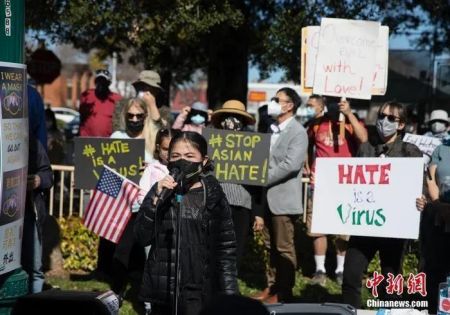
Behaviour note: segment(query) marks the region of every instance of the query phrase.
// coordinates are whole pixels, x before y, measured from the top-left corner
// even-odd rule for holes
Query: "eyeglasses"
[[[146,115],[143,113],[135,114],[131,113],[127,113],[127,118],[128,120],[132,120],[135,116],[138,120],[142,120],[144,119]]]
[[[387,120],[391,122],[395,122],[399,120],[400,120],[400,118],[394,115],[388,114],[390,115],[387,115],[383,113],[379,113],[378,115],[378,119],[383,120],[387,117],[389,119]]]

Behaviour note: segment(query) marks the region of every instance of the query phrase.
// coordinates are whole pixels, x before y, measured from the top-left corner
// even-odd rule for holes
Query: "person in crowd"
[[[323,115],[323,101],[320,95],[308,100],[308,104],[313,104],[316,119],[311,120],[307,131],[309,141],[308,156],[311,184],[310,196],[308,197],[307,220],[308,235],[313,238],[314,256],[316,267],[312,282],[321,285],[325,285],[326,279],[326,275],[325,260],[327,248],[327,236],[322,234],[317,234],[311,233],[312,213],[312,199],[314,184],[315,162],[316,158],[329,157],[352,157],[356,155],[359,144],[367,142],[368,138],[367,131],[364,126],[353,113],[349,101],[343,98],[329,101],[327,107],[327,112]],[[340,286],[342,282],[345,257],[345,253],[349,236],[343,235],[338,235],[335,242],[337,257],[337,266],[335,272],[336,280]]]
[[[199,102],[194,102],[191,107],[189,106],[185,106],[177,117],[172,127],[174,129],[178,129],[184,131],[193,131],[202,134],[202,131],[205,127],[209,120],[208,108],[206,104]]]
[[[29,133],[35,136],[43,146],[46,151],[47,149],[47,132],[45,114],[45,109],[43,101],[41,96],[37,90],[29,84],[27,86],[28,107],[29,123]]]
[[[235,229],[237,250],[237,265],[239,270],[240,263],[244,253],[248,238],[251,226],[252,225],[254,231],[262,231],[264,224],[262,208],[255,205],[255,200],[258,195],[262,195],[258,188],[236,184],[222,182],[221,186],[231,207],[234,229]],[[247,126],[256,124],[253,116],[247,112],[244,104],[237,100],[229,100],[224,103],[221,109],[214,111],[211,117],[211,123],[215,128],[227,130],[240,131],[245,131]],[[256,213],[252,214],[252,205],[255,212]]]
[[[51,164],[56,164],[63,165],[65,158],[64,141],[65,142],[63,133],[58,128],[55,114],[49,106],[45,111],[45,117],[47,133],[47,140],[48,156]]]
[[[173,173],[176,168],[182,172],[177,181],[169,175],[155,184],[145,198],[139,211],[135,227],[135,235],[143,246],[152,245],[147,260],[139,299],[151,304],[152,314],[168,314],[172,312],[173,301],[175,296],[175,274],[179,275],[178,281],[179,297],[177,301],[179,314],[198,314],[204,305],[217,294],[237,294],[236,243],[230,207],[218,182],[210,173],[212,166],[207,156],[207,141],[197,132],[183,132],[173,137],[170,144],[168,169]],[[180,228],[179,259],[179,269],[175,270],[177,224]],[[169,194],[163,194],[163,190],[168,190]]]
[[[361,308],[361,289],[363,277],[367,269],[369,263],[378,251],[380,256],[381,272],[386,278],[388,272],[396,275],[401,272],[402,260],[406,243],[405,239],[377,237],[351,236],[350,238],[344,266],[344,275],[342,287],[343,302],[351,305],[357,308]],[[377,139],[372,142],[368,141],[361,144],[358,151],[357,156],[362,157],[422,157],[421,151],[413,144],[407,143],[402,140],[403,132],[406,122],[406,114],[404,105],[396,102],[388,102],[381,106],[378,112],[378,117],[376,123],[376,128],[378,135]],[[385,289],[380,289],[377,291],[384,295]],[[381,297],[381,299],[386,299],[391,296],[386,295]]]
[[[178,134],[181,131],[174,129],[169,129],[163,128],[158,131],[156,135],[155,146],[153,157],[154,158],[153,162],[149,163],[145,169],[139,183],[140,189],[138,201],[140,205],[144,199],[146,194],[148,193],[155,183],[161,180],[170,173],[168,169],[167,170],[169,144],[174,135]]]
[[[167,125],[167,121],[162,121],[159,109],[161,105],[157,103],[157,100],[163,91],[163,89],[161,86],[161,80],[160,76],[156,71],[150,70],[143,70],[139,75],[138,80],[132,83],[132,84],[135,89],[136,93],[136,97],[141,99],[144,101],[148,108],[149,117],[157,124]]]
[[[29,277],[29,293],[38,293],[42,291],[45,278],[43,270],[42,257],[42,227],[47,214],[44,192],[52,187],[53,183],[53,173],[51,167],[50,162],[43,146],[32,134],[30,134],[29,143],[28,178],[27,179],[27,191],[26,195],[23,234],[21,263],[23,268],[27,273]]]
[[[322,116],[324,115],[326,102],[324,97],[320,96],[322,95],[312,94],[308,99],[306,106],[306,120],[305,127],[308,127],[311,122],[315,119],[317,119]]]
[[[143,269],[144,258],[143,251],[134,238],[133,230],[136,214],[134,214],[128,222],[120,240],[117,245],[105,239],[101,238],[99,248],[99,264],[111,264],[113,281],[112,290],[122,298],[126,287],[127,271],[130,269]],[[157,128],[148,114],[148,108],[142,99],[134,98],[127,101],[122,110],[121,119],[121,124],[125,126],[125,130],[121,131],[115,131],[110,138],[125,139],[145,139],[145,164],[148,165],[155,162],[153,158]],[[131,210],[135,213],[139,210],[139,206],[134,206]],[[108,255],[100,256],[100,253],[110,253],[112,257]]]
[[[440,109],[436,110],[433,110],[431,113],[429,122],[430,128],[431,130],[425,133],[424,136],[427,136],[437,138],[442,140],[448,137],[449,133],[448,131],[449,123],[449,119],[447,111]]]
[[[156,141],[154,153],[154,161],[148,164],[145,169],[139,183],[140,189],[137,203],[135,206],[139,208],[147,194],[153,186],[156,183],[162,179],[170,173],[167,167],[168,163],[168,154],[169,146],[171,139],[181,131],[174,129],[166,129],[164,128],[159,130],[156,136]],[[148,257],[148,252],[150,247],[146,247],[146,254]]]
[[[121,117],[120,117],[122,129],[114,132],[110,137],[120,139],[145,139],[145,163],[150,163],[154,161],[153,156],[155,145],[155,140],[157,132],[161,125],[157,125],[149,115],[148,108],[142,99],[137,98],[133,98],[126,101],[125,105],[122,108]]]
[[[272,131],[270,127],[271,125],[275,123],[276,120],[268,114],[268,106],[269,105],[265,104],[258,108],[258,120],[257,131],[263,133],[271,133]]]
[[[434,314],[437,310],[437,300],[439,283],[445,282],[450,273],[450,267],[447,260],[450,259],[450,152],[450,138],[448,137],[443,140],[443,144],[437,147],[432,154],[431,161],[428,168],[427,180],[428,198],[424,197],[417,199],[418,209],[423,211],[421,219],[420,238],[422,258],[423,258],[422,269],[427,276],[426,283],[428,306],[429,313]]]
[[[80,137],[109,137],[112,133],[112,119],[115,109],[115,105],[122,97],[118,94],[110,91],[109,86],[111,83],[111,76],[108,70],[97,70],[95,73],[95,89],[90,89],[82,93],[80,99],[79,111],[80,113]]]
[[[270,254],[270,268],[267,273],[268,287],[254,297],[267,303],[288,302],[292,300],[292,291],[295,281],[295,273],[297,262],[294,241],[294,223],[302,212],[302,195],[301,182],[303,163],[306,157],[308,141],[305,129],[294,117],[297,109],[301,104],[301,97],[292,88],[281,88],[268,106],[268,114],[276,118],[276,123],[271,126],[273,133],[271,138],[267,194],[268,210],[264,221],[265,225],[264,231],[265,245]]]

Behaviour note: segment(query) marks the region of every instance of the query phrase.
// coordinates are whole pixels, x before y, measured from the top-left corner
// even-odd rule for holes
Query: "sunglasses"
[[[127,113],[127,118],[128,120],[132,120],[135,116],[138,120],[142,120],[144,119],[146,115],[143,113],[135,114],[131,113]]]
[[[400,120],[400,118],[394,115],[388,114],[390,115],[387,115],[383,113],[379,113],[378,115],[378,119],[383,120],[387,117],[388,121],[391,122],[395,122],[399,120]]]

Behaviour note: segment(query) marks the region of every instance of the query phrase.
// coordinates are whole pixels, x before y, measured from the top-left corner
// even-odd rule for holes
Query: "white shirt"
[[[278,125],[277,124],[273,124],[270,126],[273,132],[271,136],[270,149],[271,150],[272,150],[274,145],[278,139],[280,135],[287,126],[291,121],[291,120],[295,118],[293,116],[289,118],[285,120],[285,121]]]

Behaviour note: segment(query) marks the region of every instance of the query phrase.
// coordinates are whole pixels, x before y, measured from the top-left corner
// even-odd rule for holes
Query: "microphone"
[[[160,194],[159,194],[157,203],[158,205],[160,204],[168,198],[173,192],[173,189],[163,188]],[[179,168],[173,168],[169,173],[169,175],[173,177],[174,181],[178,183],[182,178],[183,174]]]

